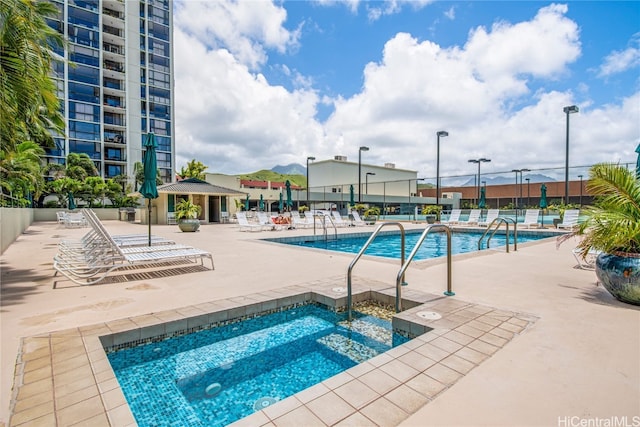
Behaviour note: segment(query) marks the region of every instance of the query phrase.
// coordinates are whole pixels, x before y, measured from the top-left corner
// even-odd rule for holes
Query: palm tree
[[[640,254],[640,182],[635,173],[622,166],[613,164],[597,164],[590,169],[590,177],[586,187],[588,192],[596,197],[594,206],[586,209],[586,219],[577,230],[577,234],[585,236],[579,245],[585,257],[591,248],[607,253],[618,252]]]
[[[182,167],[179,175],[183,178],[196,178],[201,180],[205,180],[205,175],[204,171],[209,167],[204,165],[202,162],[193,159],[187,163],[186,168]]]
[[[48,2],[32,0],[0,0],[0,134],[3,136],[1,150],[7,152],[22,142],[30,140],[44,146],[53,146],[52,132],[63,133],[64,123],[56,93],[56,87],[49,74],[52,61],[57,57],[51,46],[63,44],[61,36],[47,24],[46,17],[56,14],[57,10],[54,5]]]
[[[41,157],[44,153],[44,150],[34,142],[28,141],[19,144],[11,151],[0,150],[0,185],[2,192],[12,194],[12,196],[22,200],[22,204],[26,204],[27,199],[30,194],[37,198],[44,188],[44,181],[40,164]]]

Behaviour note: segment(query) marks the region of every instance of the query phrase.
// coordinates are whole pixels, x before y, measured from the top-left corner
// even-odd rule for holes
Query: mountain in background
[[[511,177],[499,176],[491,178],[483,176],[481,177],[482,181],[486,181],[486,185],[490,186],[493,185],[505,185],[515,184],[515,178],[516,180],[515,174]],[[555,182],[555,179],[541,174],[527,174],[522,176],[523,183],[526,183],[526,178],[530,178],[530,183]],[[459,185],[461,186],[472,186],[477,185],[476,181],[472,178]],[[518,180],[521,178],[518,176]]]
[[[306,175],[306,170],[305,166],[295,163],[290,164],[282,166],[283,165],[278,165],[272,168],[271,171],[281,174],[286,175]]]
[[[303,166],[293,164],[295,165],[281,166],[277,166],[271,170],[261,170],[250,174],[238,175],[240,179],[260,181],[283,182],[289,180],[291,184],[306,188],[306,172]],[[300,173],[281,173],[274,170],[277,168],[288,168],[292,166],[296,166],[304,171]],[[291,169],[295,171],[297,169]]]

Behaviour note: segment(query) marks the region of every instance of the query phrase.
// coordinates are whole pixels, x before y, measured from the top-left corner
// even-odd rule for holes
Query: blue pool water
[[[326,240],[322,239],[310,241],[287,241],[287,239],[268,239],[276,242],[306,247],[358,254],[369,237],[369,234],[357,237],[350,237]],[[393,234],[379,234],[367,249],[364,254],[396,259],[400,259],[401,249],[401,239],[399,233]],[[429,233],[413,260],[422,260],[439,257],[446,256],[447,248],[446,233],[438,232]],[[483,233],[465,232],[452,232],[452,255],[478,251],[478,242]],[[405,256],[408,256],[420,237],[422,231],[415,233],[407,232],[405,236]],[[496,234],[491,240],[490,245],[491,249],[505,246],[506,238],[504,234]],[[522,243],[548,237],[548,235],[518,234],[518,243]],[[483,239],[483,249],[485,249],[488,236]],[[510,244],[513,245],[513,235],[510,235]]]
[[[121,350],[108,354],[109,360],[139,426],[224,426],[326,379],[406,341],[404,337],[392,333],[390,322],[356,312],[350,325],[346,320],[346,313],[338,314],[313,305],[300,307],[159,342]]]

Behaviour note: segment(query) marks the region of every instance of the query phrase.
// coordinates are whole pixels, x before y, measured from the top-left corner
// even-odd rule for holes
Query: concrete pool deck
[[[298,405],[280,405],[277,414],[264,411],[263,418],[252,418],[253,425],[301,425],[303,418],[306,425],[546,425],[573,426],[584,420],[624,420],[631,425],[640,423],[640,308],[617,302],[596,281],[595,272],[575,268],[571,240],[556,249],[555,238],[521,246],[516,253],[488,251],[476,256],[454,257],[453,288],[457,295],[447,300],[484,306],[535,317],[535,322],[471,370],[461,367],[455,382],[438,381],[437,374],[422,373],[443,386],[438,394],[421,393],[402,382],[396,394],[415,397],[415,401],[395,400],[383,396],[371,403],[369,418],[364,409],[357,412],[365,418],[346,415],[342,418],[302,417],[334,411],[342,402],[336,403],[335,394],[315,395],[308,414]],[[273,232],[239,232],[234,224],[202,226],[199,233],[180,233],[176,226],[153,226],[153,233],[212,252],[216,269],[177,275],[128,275],[127,280],[82,287],[58,277],[57,289],[53,289],[52,257],[60,240],[81,237],[88,229],[65,229],[52,222],[33,224],[0,258],[2,273],[0,423],[9,423],[11,410],[23,418],[11,418],[11,425],[95,425],[91,405],[122,406],[116,395],[113,401],[80,400],[72,409],[57,407],[45,391],[22,398],[12,389],[17,362],[32,343],[28,337],[62,334],[73,329],[83,330],[100,323],[126,323],[158,312],[179,311],[220,300],[242,301],[249,294],[279,292],[284,288],[304,286],[310,288],[344,280],[352,256],[255,241],[267,237],[313,234],[311,230],[288,230]],[[407,273],[408,289],[441,296],[446,284],[446,263],[429,261],[412,264]],[[373,282],[394,285],[399,263],[363,258],[353,272],[359,283]],[[105,225],[112,234],[146,233],[146,226],[106,220]],[[54,387],[46,370],[35,366],[28,379],[42,387]],[[451,324],[448,332],[464,343],[476,333]],[[103,425],[128,425],[128,421],[105,417]],[[51,360],[67,354],[52,345]],[[379,378],[373,375],[368,388],[375,388]],[[398,414],[394,419],[384,419],[384,414]],[[348,228],[339,232],[365,231]],[[408,223],[406,227],[424,227]]]

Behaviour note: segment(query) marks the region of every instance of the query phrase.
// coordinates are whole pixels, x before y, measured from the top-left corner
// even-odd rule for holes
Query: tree
[[[82,182],[72,178],[68,177],[64,177],[59,179],[49,182],[47,186],[48,189],[51,194],[56,194],[58,198],[58,202],[59,206],[65,206],[65,200],[68,196],[69,193],[76,194],[82,187]]]
[[[44,150],[34,142],[27,141],[19,144],[12,150],[0,150],[0,186],[3,193],[8,193],[17,199],[21,205],[26,206],[30,195],[37,198],[44,189],[44,182],[40,165],[41,156],[44,154]]]
[[[0,0],[0,134],[2,138],[1,151],[10,152],[22,142],[32,141],[42,146],[53,146],[52,132],[62,133],[64,129],[64,120],[59,108],[60,104],[56,94],[56,86],[49,74],[52,62],[56,56],[51,46],[62,46],[62,37],[46,23],[46,18],[57,13],[56,7],[48,2],[29,0]]]
[[[98,174],[97,168],[89,156],[85,153],[70,153],[67,157],[66,168],[65,175],[72,178],[82,181],[90,177],[97,176]]]
[[[198,179],[203,180],[205,179],[205,175],[204,171],[209,168],[201,162],[193,159],[187,163],[186,168],[182,167],[179,174],[183,179],[188,178],[194,178]]]

